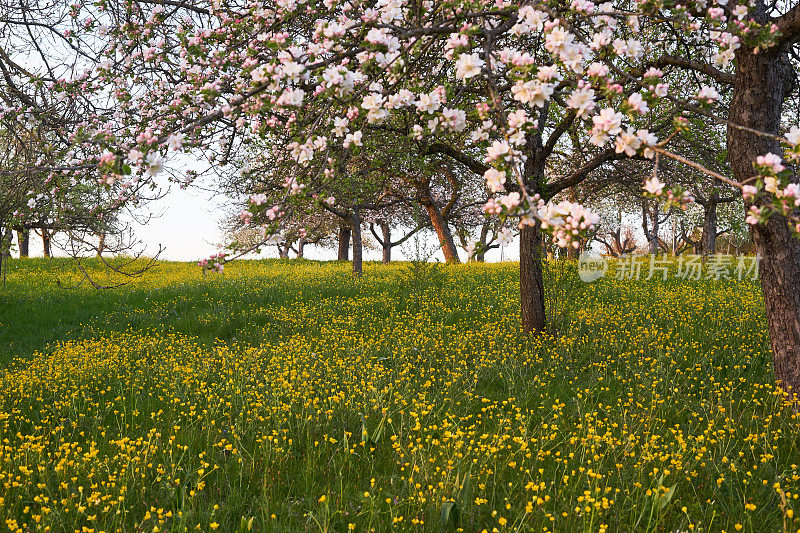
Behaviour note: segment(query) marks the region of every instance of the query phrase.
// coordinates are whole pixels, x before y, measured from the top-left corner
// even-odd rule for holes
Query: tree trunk
[[[716,251],[717,221],[717,203],[712,196],[704,208],[704,221],[701,240],[702,255],[704,260],[710,255],[714,255]]]
[[[800,392],[800,242],[793,238],[785,216],[774,215],[764,224],[751,226],[750,233],[760,260],[761,284],[765,302],[765,311],[770,339],[775,377],[784,389],[796,393]],[[729,124],[736,124],[775,135],[779,133],[782,104],[791,74],[782,63],[779,49],[754,54],[750,46],[742,46],[736,53],[737,62],[735,83],[729,110]],[[735,179],[741,182],[755,175],[753,163],[757,156],[769,152],[780,154],[781,148],[778,141],[751,133],[728,125],[728,148],[727,152]]]
[[[350,216],[350,224],[352,233],[353,249],[352,271],[354,276],[361,277],[363,273],[362,259],[363,247],[360,212],[358,207],[354,207]]]
[[[547,324],[545,305],[544,282],[542,268],[542,251],[545,246],[545,236],[541,234],[539,221],[535,220],[532,226],[525,225],[521,228],[520,239],[519,267],[520,271],[520,296],[522,329],[526,332],[544,332]],[[551,200],[546,191],[545,179],[545,159],[543,155],[543,142],[541,130],[538,129],[527,133],[525,149],[526,160],[523,167],[523,184],[531,194],[540,194],[545,201]],[[546,104],[539,113],[540,124],[546,123],[550,105]]]
[[[297,259],[302,259],[304,256],[304,247],[306,243],[306,242],[305,238],[300,238],[298,242],[297,255]]]
[[[419,203],[425,207],[431,221],[432,226],[436,232],[446,263],[458,263],[460,262],[452,233],[441,212],[431,196],[429,186],[427,182],[423,182],[417,186],[419,197]]]
[[[5,285],[8,265],[7,260],[11,256],[10,251],[11,241],[13,237],[13,231],[11,227],[0,224],[0,281]]]
[[[431,203],[425,205],[426,211],[428,212],[432,225],[435,230],[440,243],[446,263],[458,263],[460,262],[453,237],[449,227],[446,222],[442,217],[438,207]]]
[[[541,263],[541,237],[538,224],[531,226],[523,226],[520,235],[520,282],[521,316],[523,331],[534,332],[544,331],[546,322],[542,268]]]
[[[658,236],[659,232],[659,220],[658,203],[654,204],[652,214],[646,200],[642,199],[641,203],[642,211],[642,226],[646,240],[648,241],[649,247],[649,253],[654,256],[658,254],[659,248],[659,240]],[[651,228],[647,218],[650,217],[652,224]]]
[[[284,245],[278,244],[277,246],[279,254],[279,258],[282,259],[288,259],[289,255],[289,246],[288,244]]]
[[[658,255],[659,249],[659,220],[658,203],[656,202],[653,207],[652,220],[652,233],[649,245],[649,250],[650,254],[654,256]]]
[[[490,229],[490,220],[488,219],[483,222],[477,247],[478,249],[475,254],[474,260],[481,263],[485,262],[485,255],[487,251],[488,244],[488,237]]]
[[[339,226],[339,236],[338,259],[340,261],[349,261],[349,251],[351,235],[351,226],[346,222],[341,222]]]
[[[5,261],[7,244],[6,239],[4,226],[0,223],[0,279],[4,285],[6,281]],[[10,237],[10,229],[9,231],[9,239]]]
[[[19,258],[25,258],[29,257],[29,249],[30,229],[21,229],[17,231],[17,236],[19,248]]]
[[[46,229],[42,228],[42,232],[43,250],[44,257],[49,258],[51,257],[51,240],[52,234]]]
[[[391,231],[389,225],[386,221],[381,220],[378,223],[382,231],[382,262],[385,264],[389,264],[391,260],[391,250],[392,246],[391,241]]]
[[[99,235],[99,240],[97,250],[97,257],[101,257],[105,249],[106,233],[102,231]]]

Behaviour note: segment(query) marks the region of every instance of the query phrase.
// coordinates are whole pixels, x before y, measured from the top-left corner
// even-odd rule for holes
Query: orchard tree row
[[[213,268],[258,246],[277,243],[283,231],[302,231],[303,220],[331,215],[347,223],[357,256],[363,221],[380,224],[380,212],[418,212],[419,224],[431,225],[447,249],[453,238],[449,216],[492,217],[519,229],[521,325],[526,332],[545,328],[541,259],[544,240],[563,248],[578,248],[596,229],[599,217],[579,202],[588,194],[644,187],[643,228],[656,252],[664,215],[693,201],[704,208],[741,200],[756,252],[761,256],[761,278],[777,379],[792,387],[800,387],[800,244],[797,239],[800,192],[794,170],[800,139],[795,103],[795,47],[800,34],[799,2],[632,0],[606,2],[546,0],[525,2],[466,0],[276,0],[101,0],[79,3],[4,0],[0,69],[4,106],[0,113],[3,130],[26,148],[2,173],[15,184],[15,206],[0,213],[3,228],[32,226],[45,217],[66,228],[77,211],[96,221],[145,201],[170,167],[179,170],[188,158],[203,158],[221,188],[243,199],[241,222],[259,237],[242,248],[204,261]],[[199,172],[174,172],[182,187],[191,185]],[[706,250],[714,228],[713,217],[706,217]]]

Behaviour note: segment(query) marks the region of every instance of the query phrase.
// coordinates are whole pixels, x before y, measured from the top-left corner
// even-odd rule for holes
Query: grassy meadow
[[[517,263],[439,267],[366,264],[363,280],[352,279],[348,264],[266,261],[232,263],[223,274],[205,275],[192,264],[162,263],[129,286],[103,291],[74,285],[80,278],[57,260],[10,260],[7,283],[0,288],[0,514],[10,531],[482,531],[797,531],[800,526],[800,429],[797,416],[774,384],[760,289],[756,282],[727,280],[578,281],[574,263],[547,266],[554,326],[550,336],[520,335]]]

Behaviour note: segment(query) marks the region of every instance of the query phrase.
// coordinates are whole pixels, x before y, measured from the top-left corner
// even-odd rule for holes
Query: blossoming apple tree
[[[800,129],[782,130],[782,104],[792,78],[787,52],[800,34],[800,6],[797,2],[633,0],[608,2],[538,0],[516,3],[506,1],[346,0],[260,2],[248,0],[136,0],[100,2],[90,8],[73,7],[74,33],[102,44],[102,57],[87,76],[55,81],[51,90],[68,95],[114,99],[116,112],[87,116],[71,136],[84,155],[74,166],[95,166],[105,183],[148,182],[170,152],[197,150],[223,164],[248,137],[270,137],[280,149],[275,158],[291,163],[290,184],[270,209],[277,214],[299,185],[311,176],[332,176],[366,129],[387,122],[404,123],[407,136],[424,143],[450,131],[468,132],[469,146],[459,146],[452,157],[472,156],[473,168],[482,168],[488,186],[500,195],[485,206],[486,215],[516,218],[521,229],[521,293],[523,329],[535,331],[544,327],[539,247],[541,230],[563,246],[572,246],[591,231],[597,217],[577,204],[549,201],[615,157],[635,157],[653,161],[654,175],[647,183],[648,194],[677,204],[689,198],[679,190],[666,191],[658,177],[658,160],[669,157],[741,190],[747,203],[753,238],[762,257],[761,273],[777,377],[789,386],[800,387],[800,245],[792,236],[798,229],[795,209],[800,202],[800,187],[790,181],[790,167],[799,152]],[[732,178],[705,168],[671,149],[672,131],[692,126],[687,116],[725,123]],[[556,179],[547,172],[553,154],[561,153],[566,132],[594,150],[592,158]]]

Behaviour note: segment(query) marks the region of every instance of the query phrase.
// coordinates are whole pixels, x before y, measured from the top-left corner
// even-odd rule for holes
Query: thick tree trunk
[[[437,234],[446,263],[458,263],[460,262],[452,233],[448,225],[442,216],[440,211],[432,202],[424,206],[431,220],[431,223]]]
[[[716,251],[717,223],[717,202],[711,197],[704,209],[704,221],[701,241],[702,253],[704,259],[710,255],[714,255]]]
[[[5,262],[5,254],[4,233],[4,229],[0,224],[0,283],[1,281],[4,285],[6,281]]]
[[[354,276],[361,277],[363,273],[362,257],[363,251],[363,243],[362,238],[360,213],[358,207],[354,207],[350,216],[350,224],[352,232],[353,252],[352,271]]]
[[[427,183],[422,183],[418,185],[419,203],[425,207],[431,221],[431,224],[435,231],[439,240],[446,263],[458,263],[460,262],[452,233],[440,210],[433,200]]]
[[[289,255],[289,246],[288,244],[284,245],[278,244],[277,246],[279,254],[279,258],[282,259],[288,259]]]
[[[791,231],[783,217],[774,216],[765,224],[752,228],[751,233],[760,257],[760,275],[765,304],[765,310],[773,357],[773,363],[776,379],[800,396],[800,243],[792,237]]]
[[[389,264],[391,260],[391,250],[392,246],[391,241],[391,231],[389,225],[386,221],[381,220],[378,223],[382,231],[382,262],[385,264]]]
[[[658,254],[659,250],[659,220],[658,203],[654,204],[652,214],[650,211],[646,200],[643,199],[641,204],[642,208],[642,226],[644,233],[649,245],[649,253],[654,256]],[[650,220],[648,223],[648,216]]]
[[[651,221],[652,223],[652,233],[650,237],[649,248],[649,253],[654,256],[658,255],[659,249],[659,233],[660,225],[658,208],[658,204],[655,202],[653,209]]]
[[[297,254],[297,258],[302,259],[304,256],[304,247],[306,243],[306,242],[305,238],[301,238],[298,242]]]
[[[523,331],[536,332],[544,331],[546,324],[542,266],[541,265],[541,237],[538,224],[531,226],[523,226],[520,235],[520,284],[521,318]]]
[[[800,243],[793,237],[784,216],[773,215],[767,223],[750,227],[750,233],[760,258],[760,274],[776,379],[785,389],[800,394]],[[783,64],[777,49],[754,55],[752,48],[743,45],[736,53],[737,63],[736,78],[729,113],[729,123],[744,126],[775,135],[779,133],[782,105],[790,74]],[[728,125],[728,155],[735,179],[741,182],[755,175],[753,163],[757,156],[769,152],[781,154],[780,142]]]
[[[526,332],[544,332],[547,324],[545,304],[544,282],[542,268],[542,254],[545,236],[541,233],[539,224],[536,220],[533,226],[523,225],[520,234],[520,296],[522,329]],[[523,182],[530,194],[540,194],[546,201],[551,198],[546,194],[545,175],[545,161],[541,128],[528,133],[526,137],[525,154],[527,158],[523,167]],[[545,104],[539,114],[540,123],[546,123],[550,105]]]
[[[43,228],[42,230],[43,251],[44,257],[48,258],[51,257],[51,240],[52,234],[48,230]]]
[[[19,248],[19,255],[21,258],[25,258],[29,257],[29,251],[30,229],[21,229],[17,231],[17,236]]]
[[[10,257],[10,245],[13,233],[11,227],[5,227],[0,223],[0,280],[4,285],[6,281],[6,271],[7,267],[6,262],[6,258]]]
[[[339,236],[338,259],[340,261],[349,261],[349,252],[351,236],[351,226],[346,222],[341,222],[339,226]]]

